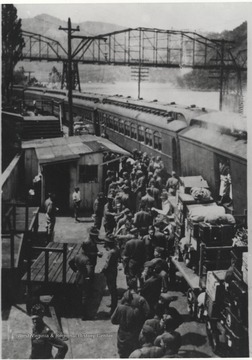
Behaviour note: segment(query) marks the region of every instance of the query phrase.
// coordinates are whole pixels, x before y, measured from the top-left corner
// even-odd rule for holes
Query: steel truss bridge
[[[93,36],[74,35],[80,28],[72,29],[70,17],[68,23],[68,28],[58,28],[68,33],[68,47],[67,51],[57,40],[35,33],[23,31],[23,36],[25,43],[22,53],[22,60],[63,62],[63,69],[61,87],[69,89],[69,108],[72,108],[72,89],[77,89],[81,92],[78,64],[116,65],[138,67],[138,97],[140,98],[141,69],[153,67],[205,69],[210,71],[211,78],[218,79],[220,92],[219,107],[222,111],[223,93],[229,94],[229,83],[235,88],[239,101],[239,111],[243,111],[243,89],[247,77],[242,74],[247,70],[247,49],[234,52],[232,48],[233,42],[222,39],[212,39],[196,33],[188,31],[165,30],[139,27],[134,29],[130,28],[124,30]]]
[[[188,67],[196,69],[218,69],[223,68],[229,71],[247,71],[247,51],[245,49],[235,54],[232,51],[232,42],[224,40],[207,38],[194,32],[156,29],[138,27],[134,29],[130,28],[120,31],[94,36],[71,35],[72,45],[71,59],[73,63],[108,65],[135,66],[140,66],[174,68]],[[25,45],[22,56],[23,60],[38,61],[50,61],[63,62],[68,60],[68,51],[58,41],[45,36],[25,31],[23,31],[23,37],[25,41]]]

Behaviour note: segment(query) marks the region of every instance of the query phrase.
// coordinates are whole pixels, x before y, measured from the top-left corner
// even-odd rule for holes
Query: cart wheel
[[[210,344],[214,353],[218,352],[219,346],[219,336],[218,332],[214,329],[213,328],[213,327],[210,320],[207,320],[206,323],[206,329],[209,341]]]
[[[190,287],[187,292],[187,309],[188,311],[191,316],[194,316],[195,312],[195,303],[193,291]]]

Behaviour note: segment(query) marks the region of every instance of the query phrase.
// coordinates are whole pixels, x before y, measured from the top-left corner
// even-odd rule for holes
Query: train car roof
[[[235,157],[239,157],[243,159],[243,160],[247,160],[247,140],[238,139],[234,136],[225,134],[204,128],[196,126],[192,126],[183,130],[179,135],[180,138],[184,138],[207,146],[234,156]]]
[[[206,123],[212,124],[225,127],[231,129],[243,131],[247,131],[247,118],[244,116],[240,114],[231,112],[227,112],[217,111],[219,112],[214,112],[210,113],[202,114],[196,117],[191,120],[191,125],[196,119],[196,121],[200,121]]]
[[[104,101],[108,100],[114,102],[114,105],[120,106],[122,104],[128,106],[129,108],[132,106],[139,106],[139,111],[141,107],[144,111],[148,112],[148,108],[162,112],[182,112],[187,118],[188,116],[188,121],[193,117],[203,113],[207,111],[215,111],[209,109],[201,108],[194,105],[187,106],[173,102],[161,102],[153,100],[142,100],[120,96],[119,94],[114,96],[107,96]],[[113,105],[113,103],[110,104]]]
[[[156,115],[138,110],[125,108],[109,104],[98,104],[97,107],[99,109],[107,112],[113,114],[113,116],[123,116],[127,118],[130,118],[134,120],[139,120],[147,125],[156,126],[163,129],[174,131],[178,131],[186,127],[187,127],[187,122],[183,118],[175,120],[172,120],[167,123],[167,117],[170,115],[164,116]]]
[[[97,104],[99,103],[94,103],[94,101],[90,100],[83,99],[73,98],[73,104],[82,106],[84,105],[95,110],[97,108]],[[74,113],[74,110],[73,111]]]

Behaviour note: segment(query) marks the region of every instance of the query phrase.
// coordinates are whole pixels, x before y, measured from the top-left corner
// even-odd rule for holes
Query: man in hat
[[[43,318],[45,310],[42,304],[37,304],[32,307],[31,314],[33,315],[31,316],[33,325],[31,340],[31,352],[30,359],[49,359],[53,358],[52,351],[53,346],[58,349],[55,359],[64,359],[66,354],[68,350],[68,346],[63,340],[56,336],[56,334],[44,323]]]
[[[48,199],[45,202],[46,222],[47,236],[47,240],[48,242],[53,241],[54,227],[55,227],[56,219],[56,214],[59,209],[56,207],[55,202],[55,195],[56,194],[52,193],[47,194],[49,195]]]
[[[101,227],[103,214],[104,210],[104,206],[105,202],[104,195],[102,192],[100,192],[95,200],[93,205],[94,217],[94,227],[100,230]]]
[[[116,231],[118,231],[125,223],[127,219],[131,220],[133,216],[132,214],[128,208],[123,209],[120,213],[120,215],[116,216],[116,223],[117,221]]]
[[[107,172],[107,177],[104,182],[104,192],[106,197],[108,193],[109,184],[110,185],[114,180],[115,182],[115,177],[113,173],[113,171],[109,170]]]
[[[160,190],[156,187],[155,186],[155,180],[151,177],[149,182],[150,194],[155,200],[155,206],[158,209],[162,209],[162,207],[160,195]]]
[[[92,290],[92,284],[94,277],[94,261],[92,257],[92,253],[89,251],[92,249],[92,245],[89,240],[87,240],[81,244],[82,251],[69,261],[69,265],[72,270],[77,273],[75,281],[77,288],[81,293],[82,316],[82,320],[85,320],[89,318],[86,306],[87,306],[87,302],[90,298]]]
[[[171,222],[164,228],[163,232],[166,239],[166,255],[170,260],[170,257],[174,255],[175,249],[175,223]]]
[[[121,201],[125,208],[129,208],[132,212],[135,210],[135,202],[134,195],[131,191],[129,186],[124,186],[122,190],[123,190],[121,197]]]
[[[182,317],[176,308],[170,306],[170,303],[177,300],[177,297],[175,296],[170,296],[169,293],[164,293],[160,294],[159,302],[160,304],[163,308],[163,313],[170,316],[173,320],[173,322],[174,330],[178,328],[182,323],[183,322]]]
[[[158,303],[157,303],[154,308],[154,317],[150,319],[148,319],[144,322],[144,326],[147,325],[151,327],[155,333],[155,338],[163,333],[163,328],[161,325],[161,321],[163,314],[162,312],[163,310],[162,306]],[[139,337],[139,342],[142,343],[142,337],[143,335],[141,330]]]
[[[142,314],[138,307],[135,306],[133,297],[130,291],[126,291],[124,295],[124,303],[119,304],[112,315],[111,320],[112,324],[119,325],[117,336],[117,343],[118,353],[120,358],[128,358],[131,353],[139,347],[138,339],[143,323],[143,319]]]
[[[148,231],[148,227],[151,225],[152,225],[153,220],[151,214],[145,211],[143,206],[141,205],[140,204],[140,209],[137,213],[136,211],[133,222],[134,226],[140,230],[140,229],[144,229],[145,231],[145,235]]]
[[[172,171],[172,176],[167,180],[166,184],[166,188],[169,194],[173,195],[174,196],[176,195],[176,191],[177,191],[179,185],[179,181],[176,175],[176,172],[174,171]]]
[[[130,216],[126,219],[126,220],[124,225],[123,225],[117,230],[115,235],[118,242],[119,247],[120,251],[120,256],[121,258],[124,251],[125,245],[127,241],[132,239],[135,238],[135,235],[131,233],[132,227],[132,222]]]
[[[154,339],[155,341],[156,334],[152,327],[148,325],[144,325],[141,332],[142,336],[141,337],[142,347],[132,352],[129,358],[159,358],[163,356],[164,352],[163,348],[159,347],[153,345]]]
[[[99,230],[92,226],[89,232],[89,238],[83,242],[87,243],[86,244],[86,252],[88,255],[95,270],[95,267],[97,263],[97,257],[101,257],[103,256],[102,252],[99,251],[97,247],[97,243],[99,235]]]
[[[135,191],[136,199],[136,210],[138,210],[140,208],[140,204],[142,196],[144,196],[144,195],[146,191],[146,187],[147,181],[146,177],[143,173],[142,170],[138,170],[136,174],[137,178],[137,187]]]
[[[168,196],[169,194],[165,191],[163,191],[160,196],[161,202],[161,208],[162,209],[153,207],[154,208],[150,209],[158,214],[162,215],[166,217],[170,220],[174,219],[173,209],[171,204],[168,198],[170,196]]]
[[[146,189],[146,193],[141,199],[141,204],[145,211],[150,212],[150,211],[152,207],[156,207],[157,205],[155,201],[154,197],[151,196],[151,189],[149,188]]]
[[[154,257],[152,261],[157,261],[156,269],[162,279],[162,287],[161,291],[165,294],[168,290],[168,279],[169,269],[168,264],[165,258],[166,258],[165,249],[160,247],[155,247],[154,252]]]
[[[154,251],[155,243],[154,239],[155,233],[155,229],[153,225],[150,225],[148,228],[148,235],[145,235],[143,238],[143,240],[145,248],[145,257],[146,261],[148,261],[152,259],[154,255]]]
[[[154,344],[156,346],[160,346],[165,348],[166,352],[168,352],[169,348],[168,343],[170,346],[170,350],[173,350],[170,352],[178,352],[178,350],[181,345],[181,336],[179,332],[175,331],[176,327],[176,325],[173,319],[170,315],[166,315],[163,317],[163,321],[164,333],[160,335],[155,339]]]
[[[141,282],[141,274],[143,267],[143,266],[145,259],[145,248],[142,239],[136,237],[126,242],[125,247],[123,254],[124,272],[125,270],[126,280],[128,284],[128,280],[133,279],[139,279],[140,284]]]
[[[105,231],[106,235],[113,233],[114,229],[116,226],[115,216],[117,215],[116,211],[113,206],[113,201],[114,199],[112,195],[110,193],[107,198],[107,202],[104,208],[104,220],[103,224]]]
[[[80,203],[81,203],[80,191],[79,187],[75,187],[72,197],[73,201],[74,211],[75,222],[79,222],[78,216],[79,216]]]
[[[156,304],[157,304],[161,293],[162,285],[162,279],[159,275],[159,270],[156,266],[158,262],[151,261],[149,261],[144,264],[144,267],[148,269],[146,278],[142,287],[140,293],[147,301],[150,307],[151,314],[153,315],[154,313],[154,308]]]
[[[119,256],[120,256],[119,251],[115,243],[115,238],[113,234],[109,234],[104,238],[105,244],[104,246],[107,251],[105,264],[102,270],[101,271],[105,275],[107,283],[108,288],[111,295],[111,309],[110,316],[113,313],[117,305],[117,286],[116,282],[117,276],[117,271]]]
[[[160,344],[161,346],[164,350],[164,354],[163,358],[175,358],[182,357],[178,355],[179,348],[181,347],[182,340],[181,342],[181,336],[179,333],[175,332],[175,334],[173,333],[165,333],[162,338]]]

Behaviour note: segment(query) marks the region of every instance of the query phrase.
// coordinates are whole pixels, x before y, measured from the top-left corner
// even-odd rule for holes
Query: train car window
[[[137,132],[136,125],[135,124],[131,124],[131,138],[136,139],[137,139]]]
[[[119,130],[119,119],[115,117],[114,120],[114,130],[117,131]]]
[[[140,142],[144,142],[144,127],[140,125],[139,127],[138,125],[138,141]]]
[[[119,125],[119,132],[123,134],[124,134],[124,121],[122,120],[120,120]]]
[[[146,129],[145,132],[145,144],[152,147],[153,143],[153,131],[149,129]]]
[[[96,165],[80,165],[79,168],[79,182],[82,183],[88,183],[92,182],[97,183],[98,181],[98,166]]]
[[[130,123],[129,122],[125,122],[125,134],[126,136],[130,136]]]
[[[155,132],[154,135],[154,149],[156,149],[160,151],[162,150],[162,142],[161,135],[157,132]]]

